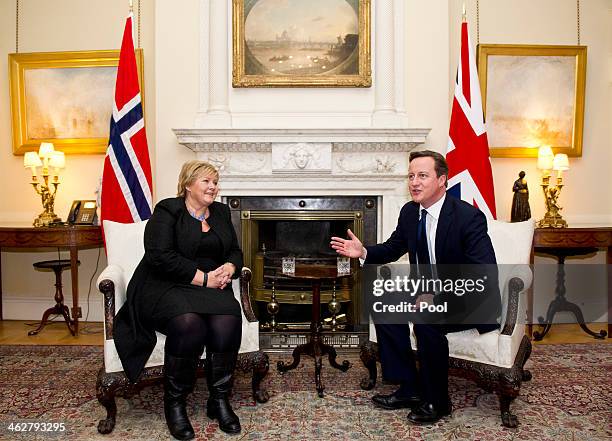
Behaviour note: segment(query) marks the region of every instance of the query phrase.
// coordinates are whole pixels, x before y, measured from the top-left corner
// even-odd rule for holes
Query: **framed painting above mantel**
[[[538,147],[542,145],[550,145],[555,153],[563,153],[573,157],[582,156],[582,146],[585,99],[587,46],[480,44],[478,48],[478,67],[489,145],[490,157],[537,157]]]
[[[13,154],[22,155],[28,151],[36,151],[42,142],[52,142],[56,148],[68,154],[105,153],[107,148],[111,115],[113,107],[116,73],[119,60],[119,50],[26,53],[9,54],[9,65],[13,144]],[[144,111],[143,65],[143,49],[136,49],[136,57],[142,101]]]
[[[233,87],[371,87],[370,22],[371,0],[233,0]]]

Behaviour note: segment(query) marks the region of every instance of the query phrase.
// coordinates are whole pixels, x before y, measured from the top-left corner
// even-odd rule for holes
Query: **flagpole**
[[[465,22],[467,21],[466,8],[465,2],[463,2],[462,11],[462,22],[466,23]]]
[[[133,13],[133,0],[129,0],[129,12],[132,13]],[[465,5],[464,6],[465,8]]]

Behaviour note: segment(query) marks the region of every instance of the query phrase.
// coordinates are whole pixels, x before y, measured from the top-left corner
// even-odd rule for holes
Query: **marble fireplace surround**
[[[424,143],[430,129],[410,128],[286,129],[201,129],[174,129],[179,143],[195,152],[197,158],[211,163],[219,168],[221,176],[221,196],[224,200],[232,196],[325,196],[346,195],[373,196],[378,198],[379,213],[377,237],[380,242],[394,230],[400,207],[409,199],[407,188],[408,152]]]

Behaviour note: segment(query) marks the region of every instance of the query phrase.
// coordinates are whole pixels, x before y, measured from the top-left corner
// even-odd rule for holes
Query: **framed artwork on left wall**
[[[108,141],[110,122],[114,99],[115,80],[119,58],[119,50],[29,53],[9,54],[9,70],[13,140],[13,154],[21,155],[28,151],[36,151],[41,142],[51,142],[60,150],[68,154],[78,154],[105,153]],[[142,102],[144,110],[143,67],[143,49],[136,49],[136,56]]]

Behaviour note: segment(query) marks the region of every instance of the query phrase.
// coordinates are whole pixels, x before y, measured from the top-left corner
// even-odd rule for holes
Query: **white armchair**
[[[531,373],[523,368],[531,353],[531,342],[525,334],[526,302],[526,293],[532,282],[532,272],[529,267],[535,222],[532,219],[524,222],[510,223],[492,220],[488,220],[488,232],[494,248],[499,268],[499,286],[502,299],[502,309],[500,329],[480,335],[476,329],[447,334],[449,349],[451,373],[476,380],[485,390],[494,391],[499,395],[502,424],[507,427],[516,427],[518,423],[517,417],[510,412],[510,403],[519,395],[521,382],[531,380]],[[360,357],[369,372],[369,377],[364,379],[361,384],[362,389],[370,390],[375,386],[377,373],[378,350],[375,327],[370,323],[370,341],[362,345]],[[412,347],[416,348],[417,342],[412,331],[410,336]]]
[[[144,254],[144,232],[146,221],[132,224],[123,224],[104,220],[104,228],[108,265],[98,278],[97,285],[103,295],[104,307],[104,364],[98,374],[96,387],[98,400],[107,409],[107,418],[99,421],[98,430],[102,434],[110,433],[115,425],[117,410],[115,400],[115,395],[125,395],[163,379],[163,370],[165,335],[157,333],[157,343],[137,383],[131,383],[126,376],[116,350],[113,335],[113,323],[115,314],[126,300],[126,289],[134,271]],[[263,403],[268,400],[268,393],[260,388],[260,383],[269,370],[269,357],[259,349],[259,324],[251,308],[249,293],[249,284],[251,277],[251,269],[243,268],[239,280],[233,280],[237,300],[242,304],[242,339],[237,362],[237,368],[245,372],[252,372],[252,383],[253,397],[256,402]],[[203,375],[204,367],[205,350],[198,371],[199,376]]]

